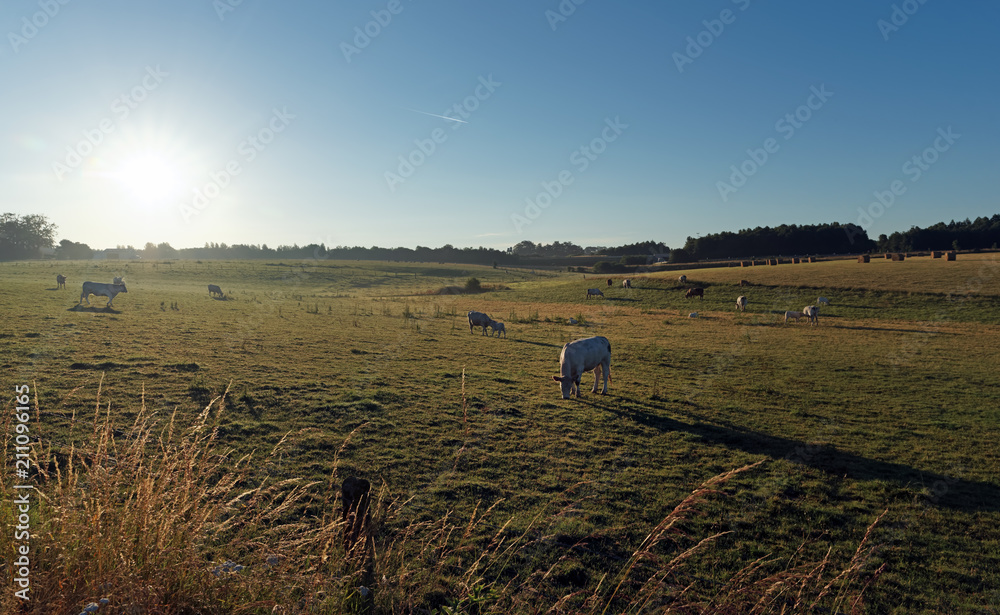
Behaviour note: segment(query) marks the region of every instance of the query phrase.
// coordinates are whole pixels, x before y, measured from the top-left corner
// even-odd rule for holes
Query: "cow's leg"
[[[603,376],[604,380],[603,384],[602,395],[608,394],[608,384],[610,377],[610,359],[608,361],[602,364],[603,368]],[[595,379],[595,388],[596,386],[596,377]]]
[[[598,387],[598,382],[600,381],[603,370],[601,363],[594,368],[594,383],[592,389],[592,393],[597,393]]]

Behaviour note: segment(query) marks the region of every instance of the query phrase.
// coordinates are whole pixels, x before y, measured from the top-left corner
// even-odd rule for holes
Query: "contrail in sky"
[[[467,121],[451,117],[430,113],[408,108],[403,109],[430,116],[461,123],[468,123]]]

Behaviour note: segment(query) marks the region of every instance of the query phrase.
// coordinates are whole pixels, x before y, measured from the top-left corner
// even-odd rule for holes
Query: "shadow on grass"
[[[543,346],[557,348],[562,348],[562,345],[553,344],[551,343],[520,339],[511,339],[512,342]]]
[[[833,445],[813,443],[775,436],[731,425],[718,425],[696,422],[690,424],[662,416],[658,412],[677,412],[676,408],[669,407],[665,404],[634,399],[626,400],[650,409],[624,411],[615,403],[605,403],[599,395],[590,394],[577,400],[583,404],[661,431],[686,432],[703,438],[707,443],[744,451],[753,455],[762,455],[775,459],[784,459],[814,468],[836,477],[845,477],[857,480],[883,480],[892,481],[905,488],[916,489],[926,488],[932,493],[925,498],[928,505],[964,511],[1000,511],[1000,488],[991,483],[968,481],[902,464],[868,458],[853,453],[837,450]]]
[[[668,286],[642,285],[644,286],[634,286],[632,290],[649,290],[665,292],[675,292],[685,291],[689,287],[680,285]]]
[[[121,314],[121,312],[111,307],[107,307],[85,306],[81,304],[77,304],[67,310],[69,311],[74,312],[96,313],[100,313]]]
[[[840,324],[834,326],[834,328],[842,329],[880,331],[910,333],[925,333],[931,335],[940,335],[955,336],[959,334],[953,332],[937,331],[929,329],[909,329],[885,327],[861,326],[838,325]]]

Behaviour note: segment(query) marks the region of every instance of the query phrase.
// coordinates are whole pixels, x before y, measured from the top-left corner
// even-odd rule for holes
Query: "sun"
[[[173,199],[183,188],[183,183],[177,164],[164,154],[154,151],[145,150],[135,152],[123,157],[117,166],[110,175],[128,195],[143,202],[156,202]]]

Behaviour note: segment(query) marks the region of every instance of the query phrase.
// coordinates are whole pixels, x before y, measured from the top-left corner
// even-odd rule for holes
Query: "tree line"
[[[869,238],[863,228],[853,224],[842,225],[835,222],[830,224],[806,225],[781,225],[777,227],[759,227],[732,232],[723,232],[696,238],[688,237],[683,249],[687,256],[692,260],[736,259],[750,257],[787,256],[815,254],[862,253],[877,250],[877,244]]]
[[[959,250],[996,249],[1000,243],[1000,214],[996,214],[989,218],[979,217],[973,221],[968,219],[958,222],[953,220],[948,223],[940,222],[926,228],[913,227],[903,232],[895,232],[890,235],[881,234],[878,239],[878,250],[888,252],[898,252],[940,250]]]
[[[598,246],[582,247],[571,242],[536,243],[525,240],[505,250],[481,247],[456,248],[450,244],[440,247],[398,248],[329,246],[317,244],[270,247],[266,245],[209,243],[199,248],[174,248],[168,243],[148,243],[142,248],[120,245],[116,248],[123,257],[141,257],[147,259],[321,259],[429,262],[514,266],[531,263],[531,259],[597,255],[621,258],[615,265],[623,266],[649,264],[668,255],[671,262],[815,254],[860,253],[876,251],[916,251],[966,249],[996,249],[1000,241],[1000,213],[989,218],[981,217],[972,220],[941,222],[923,229],[915,226],[906,231],[880,235],[877,241],[870,239],[864,229],[854,224],[785,225],[722,232],[695,238],[688,237],[683,248],[671,249],[662,243],[650,240],[616,247]],[[0,260],[39,258],[42,250],[55,247],[54,256],[60,259],[90,259],[96,251],[86,244],[64,239],[56,246],[53,241],[57,227],[40,214],[20,215],[5,213],[0,216]]]

